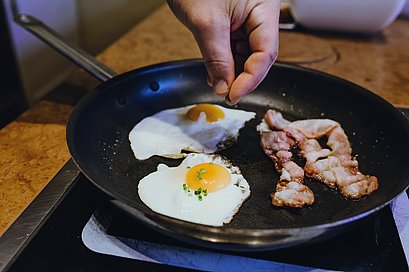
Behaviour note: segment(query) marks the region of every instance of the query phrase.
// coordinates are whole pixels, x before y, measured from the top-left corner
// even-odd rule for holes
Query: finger
[[[192,31],[202,54],[208,74],[209,85],[213,86],[213,90],[216,95],[225,96],[229,93],[229,88],[233,82],[234,78],[234,63],[230,43],[230,25],[228,17],[222,19],[218,18],[214,19],[215,21],[207,19],[199,22],[195,22],[192,28]]]
[[[259,85],[266,75],[276,59],[278,50],[278,31],[279,1],[265,1],[254,8],[251,12],[246,23],[246,30],[248,34],[250,48],[253,53],[249,56],[244,65],[243,71],[235,80],[230,88],[229,99],[232,104],[236,104],[241,98],[253,90]]]
[[[267,62],[265,59],[265,54],[259,52],[255,52],[244,62],[243,72],[241,72],[233,83],[229,93],[229,98],[232,104],[236,104],[241,98],[251,92],[261,83],[272,64],[272,62]]]

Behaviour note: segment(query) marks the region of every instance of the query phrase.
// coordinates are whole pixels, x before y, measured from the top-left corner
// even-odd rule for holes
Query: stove
[[[405,192],[392,203],[354,228],[337,236],[318,243],[271,251],[251,252],[237,252],[213,250],[188,244],[158,233],[133,220],[113,206],[102,192],[93,186],[79,171],[73,162],[69,161],[0,239],[0,270],[21,271],[99,271],[104,270],[127,271],[143,270],[152,271],[177,271],[200,270],[223,271],[328,271],[408,271],[409,249],[409,191]]]

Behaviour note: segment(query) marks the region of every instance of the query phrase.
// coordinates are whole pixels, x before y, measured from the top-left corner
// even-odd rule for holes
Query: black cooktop
[[[88,249],[82,242],[81,235],[83,228],[96,209],[104,210],[112,215],[112,222],[107,230],[109,234],[168,245],[191,248],[195,247],[157,233],[134,221],[115,209],[97,189],[80,174],[68,194],[42,226],[22,252],[17,257],[10,267],[11,271],[127,271],[143,270],[148,271],[184,271],[185,269],[96,253]],[[332,270],[365,271],[406,271],[408,268],[390,208],[386,207],[378,213],[350,231],[320,243],[294,248],[272,251],[247,253],[231,252],[222,252],[232,255],[236,255],[259,259]],[[209,251],[202,247],[201,250]]]

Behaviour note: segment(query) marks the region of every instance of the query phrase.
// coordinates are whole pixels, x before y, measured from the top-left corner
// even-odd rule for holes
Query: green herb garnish
[[[201,187],[194,191],[194,195],[196,195],[198,196],[198,200],[201,201],[203,200],[203,196],[207,196],[208,194],[207,189],[202,189]],[[190,198],[193,195],[190,190],[186,183],[185,182],[182,186],[185,193],[187,193]]]
[[[202,174],[206,174],[207,171],[205,170],[207,169],[201,168],[200,167],[199,171],[196,172],[196,177],[198,180],[202,180]]]

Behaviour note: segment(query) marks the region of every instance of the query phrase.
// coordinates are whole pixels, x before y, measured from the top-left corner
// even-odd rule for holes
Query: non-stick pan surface
[[[133,126],[144,118],[164,109],[174,108],[196,103],[217,103],[225,106],[221,98],[214,96],[206,83],[206,72],[202,61],[195,60],[160,64],[140,69],[123,74],[103,83],[79,103],[72,114],[67,129],[67,140],[73,158],[85,175],[98,187],[108,194],[116,205],[152,228],[183,240],[221,249],[248,250],[272,249],[296,244],[335,234],[384,206],[409,185],[409,125],[404,116],[387,102],[361,87],[332,76],[293,66],[276,64],[256,91],[244,98],[238,105],[239,109],[257,112],[257,116],[240,131],[238,143],[220,153],[240,168],[250,185],[251,194],[231,223],[222,227],[211,227],[182,221],[154,213],[140,201],[137,191],[138,181],[155,170],[158,164],[178,165],[181,161],[156,157],[143,161],[136,160],[131,150],[128,135]],[[377,176],[380,184],[379,189],[371,195],[358,200],[344,199],[338,191],[313,180],[305,181],[315,194],[315,202],[312,206],[299,209],[272,207],[269,195],[274,191],[278,177],[272,162],[264,154],[259,143],[259,136],[255,128],[268,108],[278,109],[290,120],[310,118],[328,118],[338,121],[346,131],[363,173]]]

